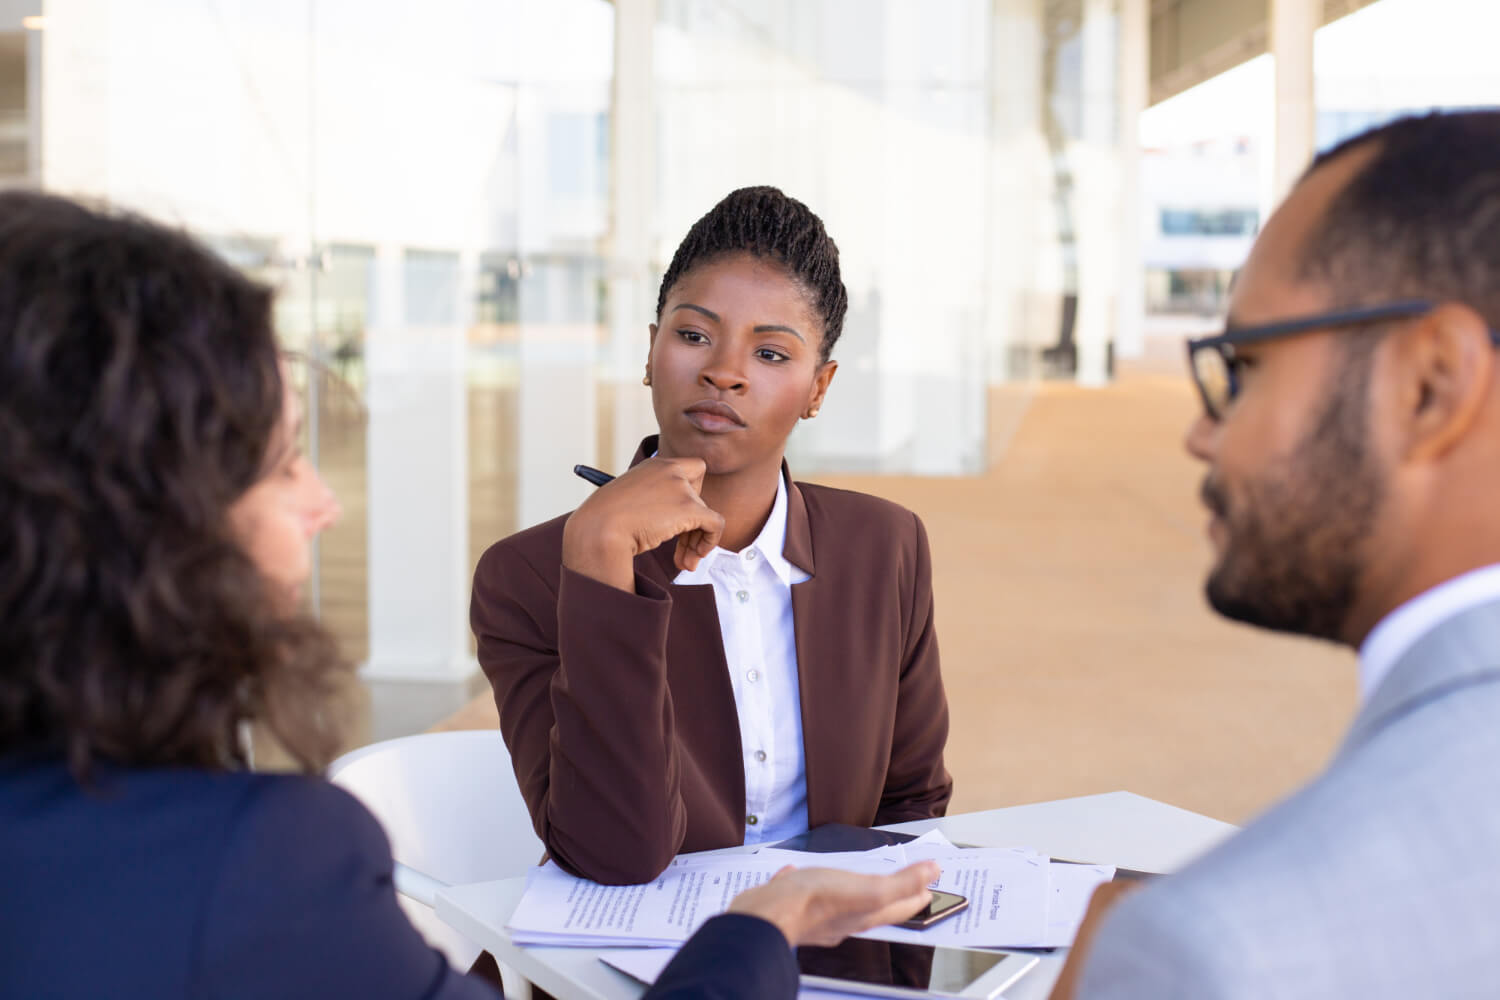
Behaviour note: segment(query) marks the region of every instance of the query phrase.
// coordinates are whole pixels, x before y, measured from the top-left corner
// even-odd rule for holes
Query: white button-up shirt
[[[777,841],[806,831],[808,826],[798,666],[790,585],[809,579],[809,575],[787,561],[783,555],[788,505],[785,482],[778,476],[777,494],[770,515],[755,541],[737,554],[717,547],[692,571],[681,571],[673,582],[679,585],[712,584],[725,654],[736,704],[742,748],[746,790],[745,845]]]
[[[1401,657],[1423,636],[1450,618],[1479,605],[1500,599],[1500,565],[1492,565],[1471,571],[1449,580],[1409,600],[1385,616],[1366,637],[1360,648],[1360,703],[1364,704]]]

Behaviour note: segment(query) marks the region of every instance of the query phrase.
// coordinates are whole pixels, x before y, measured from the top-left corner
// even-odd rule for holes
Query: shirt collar
[[[798,583],[812,579],[815,573],[809,507],[804,493],[791,479],[787,463],[783,459],[778,486],[778,502],[784,494],[786,503],[783,519],[779,521],[785,542],[776,548],[773,554],[778,561],[785,559],[790,565],[791,583]],[[675,539],[669,539],[655,549],[651,556],[663,574],[662,580],[675,580],[678,573],[674,565]],[[643,439],[630,464],[631,468],[658,453],[659,435],[650,435]]]
[[[1360,648],[1359,658],[1360,702],[1364,705],[1401,658],[1420,639],[1443,622],[1471,608],[1500,598],[1500,563],[1470,571],[1436,586],[1409,600],[1385,616],[1366,637]]]
[[[785,479],[778,475],[776,496],[771,510],[758,536],[744,551],[754,550],[775,573],[784,585],[789,586],[806,578],[806,574],[796,570],[783,554],[786,536],[788,501]],[[740,559],[744,553],[733,553],[716,546],[699,564],[695,570],[679,572],[672,582],[678,585],[704,584],[710,582],[709,567],[719,558]]]

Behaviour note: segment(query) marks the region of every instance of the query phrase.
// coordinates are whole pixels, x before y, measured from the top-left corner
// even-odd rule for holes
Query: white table
[[[887,828],[916,834],[938,828],[953,842],[982,846],[1026,846],[1063,859],[1095,862],[1148,871],[1173,871],[1235,830],[1228,824],[1127,792],[1116,792],[893,825]],[[634,1000],[645,990],[641,984],[599,962],[600,949],[514,946],[504,928],[524,890],[524,878],[449,887],[437,893],[436,908],[439,917],[490,951],[497,959],[560,1000]],[[1011,1000],[1044,1000],[1059,972],[1065,951],[1043,955],[1040,965],[1004,995]]]

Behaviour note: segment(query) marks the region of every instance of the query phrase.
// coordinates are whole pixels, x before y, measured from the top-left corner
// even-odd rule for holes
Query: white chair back
[[[439,920],[431,908],[413,900],[423,897],[412,885],[431,887],[431,879],[453,884],[517,877],[539,861],[544,852],[518,788],[506,746],[498,730],[427,733],[379,742],[341,756],[328,767],[328,778],[357,797],[382,823],[390,840],[395,860],[416,873],[398,873],[399,901],[418,930],[460,970],[468,969],[482,948]]]

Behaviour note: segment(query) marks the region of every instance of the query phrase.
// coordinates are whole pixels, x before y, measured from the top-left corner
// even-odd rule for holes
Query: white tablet
[[[911,945],[852,938],[835,948],[799,948],[797,954],[803,985],[887,997],[954,997],[969,1000],[992,1000],[1037,964],[1037,956],[1013,952]]]

